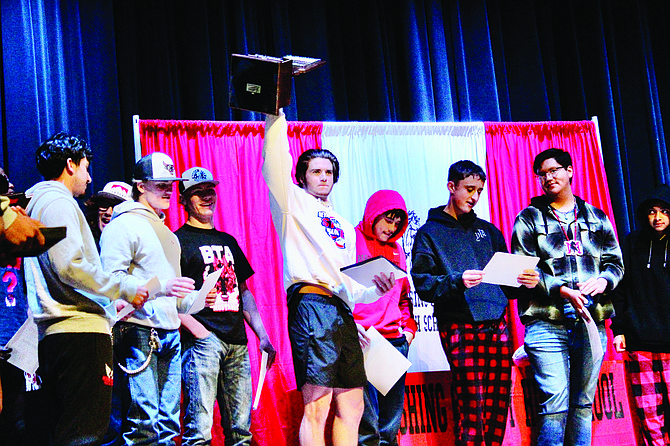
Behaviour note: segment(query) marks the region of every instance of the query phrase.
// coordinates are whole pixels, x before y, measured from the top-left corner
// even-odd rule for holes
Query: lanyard
[[[577,238],[577,230],[573,231],[573,238],[571,241],[568,235],[569,227],[571,223],[567,223],[567,228],[565,229],[563,228],[562,223],[557,214],[554,208],[550,206],[551,211],[558,222],[566,241],[565,240],[566,255],[582,255],[583,251],[581,243]],[[574,221],[576,228],[578,228],[577,217],[577,207],[576,202],[573,209],[574,213]]]

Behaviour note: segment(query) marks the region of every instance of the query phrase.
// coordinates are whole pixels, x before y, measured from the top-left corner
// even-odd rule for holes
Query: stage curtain
[[[301,397],[296,388],[287,329],[286,299],[282,281],[282,256],[276,232],[272,224],[267,188],[261,173],[264,123],[253,122],[171,121],[141,120],[140,127],[143,155],[159,150],[173,158],[178,175],[190,167],[198,166],[208,168],[220,183],[217,187],[218,203],[214,222],[217,228],[234,236],[248,258],[255,273],[247,282],[256,299],[264,324],[277,353],[276,362],[268,372],[259,407],[252,415],[252,431],[257,444],[297,444],[297,430],[302,413]],[[296,157],[307,148],[320,146],[322,124],[318,123],[289,123],[289,138],[292,155]],[[185,223],[186,215],[177,199],[176,188],[165,222],[173,231]],[[247,326],[255,396],[260,360],[257,338]],[[213,445],[221,444],[222,431],[216,416]]]
[[[603,210],[608,216],[616,230],[604,165],[598,142],[596,127],[592,121],[558,122],[533,122],[507,123],[485,122],[487,159],[488,184],[491,222],[502,230],[509,245],[516,215],[529,204],[531,198],[542,194],[540,184],[532,170],[532,164],[536,155],[542,151],[553,147],[563,149],[571,154],[573,161],[573,192],[587,202]],[[518,318],[516,302],[512,301],[508,314],[515,347],[523,344],[523,326]],[[608,330],[608,349],[604,360],[621,359],[611,348],[611,331]]]

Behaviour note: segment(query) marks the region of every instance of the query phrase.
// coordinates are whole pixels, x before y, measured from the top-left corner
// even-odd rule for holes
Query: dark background
[[[669,160],[664,129],[670,117],[669,1],[562,1],[532,0],[412,1],[384,0],[332,1],[240,0],[171,2],[138,0],[96,1],[2,0],[0,14],[2,41],[2,75],[0,79],[1,163],[19,190],[24,190],[41,179],[35,167],[34,150],[42,141],[61,129],[87,138],[94,152],[92,192],[101,189],[108,180],[131,180],[134,158],[132,114],[145,119],[258,120],[260,115],[228,108],[230,54],[235,53],[319,57],[328,65],[294,80],[292,103],[286,110],[289,120],[358,121],[514,121],[583,120],[598,116],[604,158],[619,233],[630,230],[634,207],[644,193],[657,184],[670,182]]]

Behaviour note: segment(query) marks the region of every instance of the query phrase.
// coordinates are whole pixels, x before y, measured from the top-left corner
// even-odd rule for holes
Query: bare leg
[[[333,389],[328,387],[320,386],[309,384],[305,384],[301,389],[303,398],[304,408],[304,412],[299,431],[299,440],[301,446],[325,446],[325,425],[329,413],[331,401],[333,396]],[[362,392],[361,394],[361,403],[362,401]]]
[[[358,442],[358,429],[364,408],[363,391],[362,387],[347,389],[337,388],[333,389],[333,395],[335,402],[335,415],[333,423],[333,446],[356,446]]]

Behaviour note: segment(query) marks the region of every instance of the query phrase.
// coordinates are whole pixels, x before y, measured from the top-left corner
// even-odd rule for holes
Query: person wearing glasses
[[[512,239],[512,253],[539,257],[540,282],[536,288],[523,290],[519,298],[520,317],[525,326],[525,349],[531,363],[535,378],[540,388],[541,401],[537,445],[591,445],[592,407],[603,357],[594,357],[588,338],[586,323],[592,320],[596,323],[603,351],[607,340],[604,323],[614,312],[609,292],[622,280],[624,270],[621,251],[611,223],[604,212],[574,195],[572,189],[573,168],[570,154],[560,149],[552,148],[537,154],[532,167],[539,180],[544,194],[531,199],[530,205],[519,213],[515,221]]]
[[[89,198],[84,204],[86,219],[90,227],[99,252],[100,248],[99,242],[102,231],[111,220],[114,206],[126,201],[132,201],[132,186],[124,182],[114,181],[106,184],[103,189]]]

